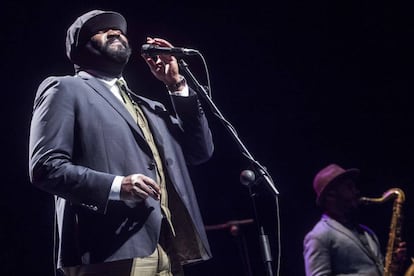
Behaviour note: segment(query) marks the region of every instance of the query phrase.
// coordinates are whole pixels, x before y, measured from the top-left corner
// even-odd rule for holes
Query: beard
[[[128,42],[116,37],[111,37],[106,41],[103,44],[95,42],[94,45],[102,54],[104,56],[110,60],[116,63],[124,65],[127,63],[131,54],[131,49],[128,43]],[[112,45],[116,40],[122,43],[115,46],[112,46]]]
[[[117,36],[110,36],[104,43],[98,40],[90,39],[83,47],[79,47],[76,52],[73,53],[73,61],[75,65],[75,71],[78,72],[81,70],[92,70],[102,75],[110,77],[118,77],[122,75],[123,70],[129,59],[131,54],[131,49],[128,42]],[[121,43],[113,44],[117,40]]]

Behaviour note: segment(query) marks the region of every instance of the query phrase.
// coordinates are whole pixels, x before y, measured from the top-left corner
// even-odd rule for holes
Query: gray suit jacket
[[[370,236],[374,246],[373,250],[367,249],[353,232],[338,222],[324,214],[321,219],[307,235],[304,240],[304,250],[305,270],[307,276],[347,275],[376,276],[383,275],[383,260],[378,239],[373,231],[364,226],[360,225]]]
[[[149,198],[132,209],[121,201],[108,200],[110,189],[115,176],[140,173],[156,179],[153,156],[140,130],[122,103],[98,80],[92,77],[66,76],[64,77],[50,77],[43,81],[37,91],[31,125],[29,167],[31,181],[41,189],[56,195],[56,210],[59,234],[59,252],[58,267],[103,262],[129,258],[148,256],[154,251],[159,238],[162,217],[159,202]],[[193,90],[188,97],[171,97],[179,119],[170,115],[161,103],[142,98],[136,99],[146,115],[164,163],[169,179],[186,209],[184,216],[188,216],[203,247],[200,254],[200,259],[208,259],[211,255],[198,205],[187,167],[204,162],[210,158],[213,152],[212,138],[206,118]]]

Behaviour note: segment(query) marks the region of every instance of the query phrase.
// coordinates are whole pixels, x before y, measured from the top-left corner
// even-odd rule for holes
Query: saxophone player
[[[304,249],[303,253],[306,275],[311,276],[342,275],[356,275],[379,276],[384,275],[384,260],[379,240],[374,231],[358,222],[356,216],[360,203],[360,194],[356,184],[360,173],[359,169],[345,169],[335,164],[330,164],[318,172],[314,178],[313,185],[316,195],[316,202],[323,212],[322,217],[306,235],[303,242]],[[405,242],[399,242],[395,252],[398,260],[404,263],[406,252]]]

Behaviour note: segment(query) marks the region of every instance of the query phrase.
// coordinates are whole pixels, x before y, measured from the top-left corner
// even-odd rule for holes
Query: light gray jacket
[[[307,276],[315,276],[342,275],[379,276],[383,275],[383,260],[378,239],[374,232],[365,226],[360,225],[363,230],[371,236],[371,250],[367,249],[353,232],[335,220],[324,214],[320,220],[306,236],[304,240],[304,252],[305,270]]]

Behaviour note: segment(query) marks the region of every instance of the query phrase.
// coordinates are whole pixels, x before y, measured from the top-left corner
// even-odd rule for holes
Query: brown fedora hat
[[[319,205],[323,197],[327,187],[333,183],[335,183],[338,179],[342,179],[347,178],[355,179],[359,176],[360,170],[355,168],[349,169],[345,169],[341,167],[336,164],[330,164],[318,172],[315,177],[313,183],[313,187],[317,196],[316,201]]]

